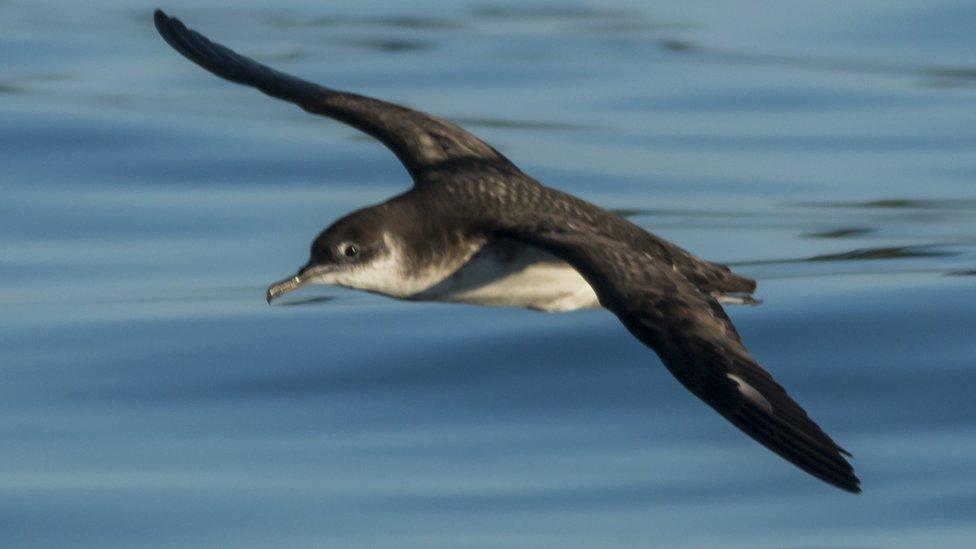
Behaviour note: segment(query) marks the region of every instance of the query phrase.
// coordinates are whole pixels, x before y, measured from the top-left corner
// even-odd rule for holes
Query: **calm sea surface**
[[[243,53],[317,81],[410,105],[460,121],[541,180],[628,215],[657,234],[758,279],[763,306],[729,309],[752,352],[854,457],[865,493],[853,497],[812,479],[742,435],[679,386],[654,357],[603,310],[559,315],[453,305],[405,303],[328,287],[304,290],[269,308],[263,288],[303,264],[313,234],[342,214],[407,188],[408,175],[385,149],[348,128],[211,77],[170,50],[152,29],[150,1],[4,0],[0,4],[0,543],[4,547],[971,547],[976,531],[976,6],[946,1],[782,2],[584,1],[571,3],[239,1],[166,1],[160,6]]]

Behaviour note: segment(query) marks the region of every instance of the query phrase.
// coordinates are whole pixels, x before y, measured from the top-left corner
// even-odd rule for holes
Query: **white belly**
[[[411,299],[467,303],[484,306],[521,307],[551,312],[562,312],[585,308],[600,307],[596,294],[582,276],[568,264],[537,248],[508,240],[496,240],[487,244],[459,269],[439,283],[411,297]]]

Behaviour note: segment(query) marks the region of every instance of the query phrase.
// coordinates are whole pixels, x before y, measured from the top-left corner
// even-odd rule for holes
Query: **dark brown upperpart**
[[[647,255],[650,259],[668,265],[705,293],[752,293],[757,286],[754,280],[734,274],[729,267],[701,259],[676,245],[652,234],[621,216],[570,194],[544,186],[520,171],[511,169],[505,164],[483,161],[465,163],[449,162],[427,169],[418,180],[416,189],[407,194],[418,193],[416,199],[426,204],[444,204],[444,212],[463,212],[458,218],[469,227],[490,226],[494,232],[505,226],[507,220],[519,220],[519,224],[528,217],[542,230],[581,232],[627,244]]]

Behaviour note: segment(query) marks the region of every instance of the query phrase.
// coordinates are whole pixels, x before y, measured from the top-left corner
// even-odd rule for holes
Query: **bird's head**
[[[352,213],[334,223],[319,234],[311,246],[309,261],[294,275],[273,284],[267,289],[267,299],[269,304],[276,298],[307,284],[334,284],[357,289],[393,295],[399,279],[402,278],[399,249],[387,228],[383,214],[374,207]]]

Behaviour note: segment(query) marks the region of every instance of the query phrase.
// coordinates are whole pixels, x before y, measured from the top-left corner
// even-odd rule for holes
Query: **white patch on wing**
[[[484,246],[460,268],[434,286],[412,297],[419,300],[458,302],[486,306],[498,306],[528,308],[550,312],[562,312],[585,308],[600,307],[596,294],[582,276],[568,264],[537,248],[510,240],[495,240]]]
[[[761,304],[761,301],[753,297],[752,295],[743,293],[732,293],[728,294],[716,293],[712,293],[713,297],[721,304],[744,305],[748,305],[752,306]]]
[[[752,386],[746,382],[741,377],[730,373],[726,376],[736,382],[739,392],[751,402],[767,412],[771,414],[773,411],[773,407],[765,397],[757,390]]]

